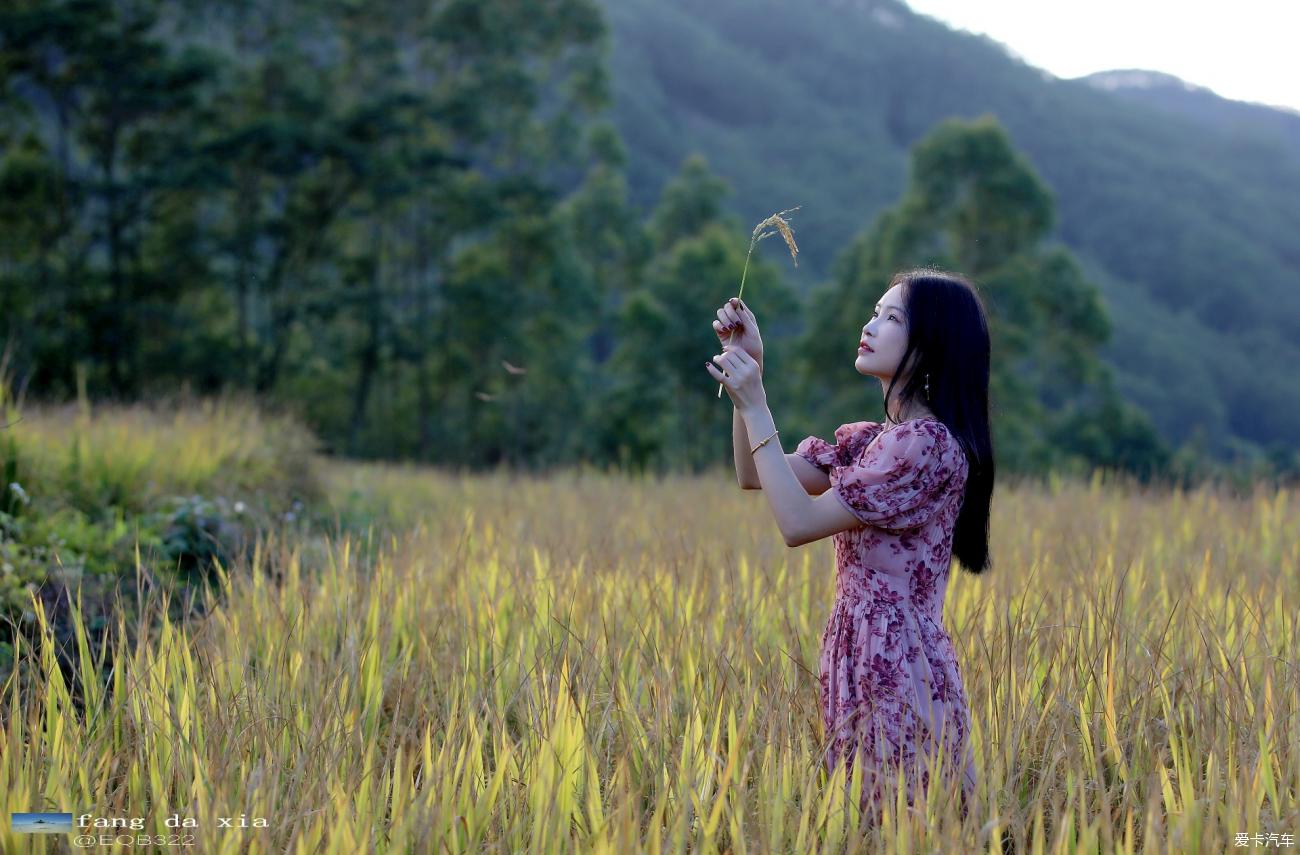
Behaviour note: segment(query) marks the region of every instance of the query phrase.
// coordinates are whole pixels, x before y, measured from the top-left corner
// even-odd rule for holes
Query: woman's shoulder
[[[922,446],[941,444],[945,447],[956,443],[955,437],[943,422],[934,417],[924,417],[917,419],[912,419],[888,427],[882,422],[870,420],[850,422],[839,426],[835,431],[835,445],[848,450],[852,456],[857,456],[872,448],[884,445],[917,449]]]
[[[834,432],[835,444],[840,447],[847,449],[851,455],[855,456],[865,450],[868,444],[881,433],[882,424],[875,421],[857,421],[840,425]]]
[[[882,440],[873,447],[888,447],[893,454],[913,458],[914,462],[946,465],[954,469],[965,468],[966,458],[961,442],[949,427],[937,417],[923,417],[903,422],[878,432],[876,436]]]
[[[887,427],[880,421],[866,420],[841,424],[834,432],[834,447],[841,452],[841,464],[853,462],[868,462],[883,450],[895,457],[903,457],[915,463],[942,462],[953,468],[963,468],[966,458],[959,440],[947,425],[936,417],[922,417]]]

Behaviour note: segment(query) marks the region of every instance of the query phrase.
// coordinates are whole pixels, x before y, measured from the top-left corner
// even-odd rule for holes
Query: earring
[[[929,375],[928,371],[926,375],[925,386],[925,392],[927,403],[930,399]]]

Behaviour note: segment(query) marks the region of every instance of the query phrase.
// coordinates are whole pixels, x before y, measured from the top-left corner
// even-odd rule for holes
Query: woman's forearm
[[[738,484],[743,488],[759,484],[757,469],[749,451],[750,445],[748,434],[743,417],[738,409],[733,408],[733,450]]]
[[[733,452],[738,484],[743,488],[748,486],[753,487],[760,486],[759,476],[752,456],[749,450],[752,444],[749,438],[744,419],[739,410],[733,407]],[[759,361],[760,369],[763,364]]]

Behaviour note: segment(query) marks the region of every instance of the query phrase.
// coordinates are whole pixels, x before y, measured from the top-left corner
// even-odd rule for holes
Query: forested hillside
[[[614,116],[629,149],[628,173],[632,199],[645,205],[689,152],[700,152],[734,190],[728,204],[750,221],[788,205],[801,204],[799,289],[805,291],[827,275],[838,253],[904,191],[908,148],[944,117],[994,114],[1049,186],[1059,214],[1055,238],[1067,244],[1101,288],[1115,331],[1104,352],[1125,398],[1149,413],[1164,438],[1177,445],[1201,432],[1209,453],[1230,453],[1238,439],[1256,447],[1291,447],[1300,426],[1300,198],[1300,162],[1273,129],[1219,115],[1211,122],[1151,107],[1078,81],[1059,80],[1018,60],[990,39],[952,30],[891,0],[792,4],[765,0],[622,0],[604,3],[613,31]]]
[[[420,6],[139,1],[37,0],[0,8],[0,364],[13,378],[13,398],[147,400],[175,392],[245,391],[302,417],[330,452],[450,465],[695,470],[731,464],[731,408],[701,366],[719,345],[708,322],[746,274],[746,299],[764,314],[769,394],[786,440],[882,414],[877,389],[842,360],[892,270],[921,263],[945,263],[977,277],[995,332],[994,424],[1007,474],[1111,468],[1157,478],[1300,470],[1291,446],[1300,420],[1296,344],[1300,167],[1277,134],[1152,108],[1080,81],[1055,81],[988,40],[956,33],[893,2],[839,3],[455,0]],[[798,268],[764,244],[746,264],[752,224],[797,205]]]

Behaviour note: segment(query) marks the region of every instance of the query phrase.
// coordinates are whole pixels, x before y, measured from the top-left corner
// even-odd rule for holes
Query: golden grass
[[[259,492],[274,503],[285,504],[293,496],[324,498],[314,481],[311,464],[317,441],[290,415],[269,413],[243,396],[233,395],[217,399],[157,401],[150,405],[93,407],[84,400],[63,405],[25,404],[20,412],[11,410],[0,441],[13,443],[19,462],[18,479],[30,495],[59,496],[87,510],[113,504],[139,511],[164,496],[197,493],[248,496]]]
[[[332,467],[328,489],[381,500],[396,528],[336,541],[268,540],[252,564],[222,577],[228,601],[202,625],[179,625],[117,652],[109,692],[91,691],[87,713],[74,708],[47,644],[42,692],[4,688],[12,711],[0,736],[0,811],[58,809],[147,817],[154,834],[172,811],[198,817],[200,852],[839,852],[861,840],[862,851],[987,852],[1008,832],[1021,852],[1226,851],[1237,833],[1300,832],[1300,763],[1296,735],[1300,514],[1286,491],[1236,498],[1206,491],[1160,496],[1093,483],[1053,483],[1048,490],[998,485],[992,530],[995,567],[983,578],[957,572],[950,584],[945,622],[957,646],[971,703],[984,814],[959,822],[952,801],[936,790],[912,812],[887,807],[882,826],[863,834],[840,780],[828,781],[816,759],[821,732],[815,677],[817,646],[834,590],[831,544],[785,549],[760,495],[737,491],[729,474],[633,482],[588,471],[545,479],[506,476],[460,477],[412,467]],[[219,829],[215,815],[268,817],[270,829]],[[45,843],[4,832],[4,851]]]

